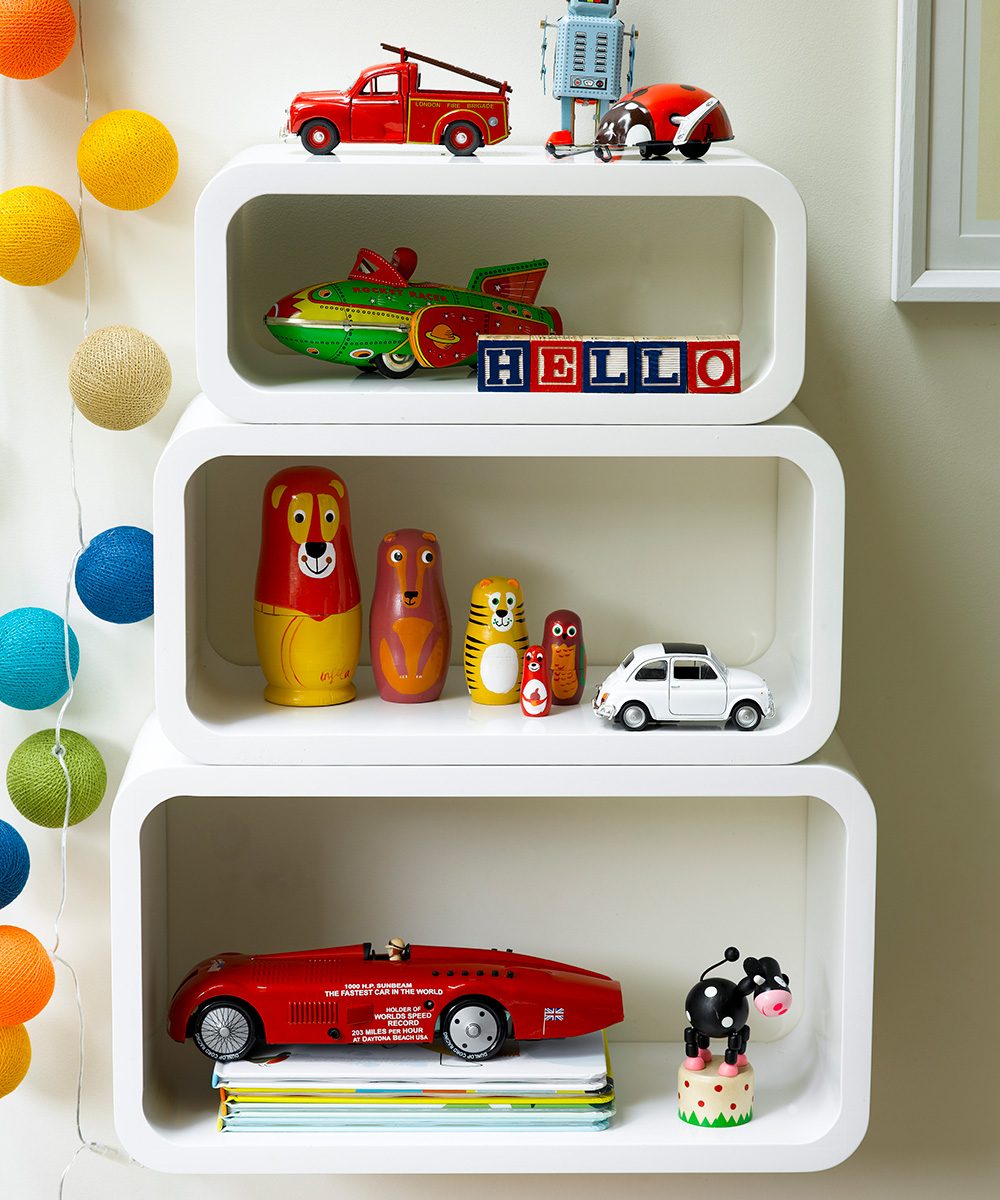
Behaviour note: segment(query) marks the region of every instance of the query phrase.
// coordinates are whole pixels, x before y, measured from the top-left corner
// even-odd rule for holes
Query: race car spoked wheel
[[[226,999],[206,1004],[195,1016],[192,1035],[196,1045],[205,1055],[218,1061],[232,1061],[245,1057],[257,1039],[257,1031],[255,1015],[249,1007],[236,1000]]]
[[[506,1017],[491,1001],[463,999],[450,1006],[442,1016],[441,1023],[442,1038],[447,1048],[458,1057],[467,1060],[483,1060],[493,1057],[503,1045],[506,1038]]]
[[[379,373],[388,378],[395,379],[405,378],[414,372],[418,365],[414,355],[404,352],[394,352],[379,355],[373,360],[375,368]]]

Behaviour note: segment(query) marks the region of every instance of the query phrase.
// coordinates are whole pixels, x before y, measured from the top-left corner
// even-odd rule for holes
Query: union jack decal
[[[543,1023],[551,1020],[556,1021],[560,1021],[564,1019],[564,1008],[544,1008]]]

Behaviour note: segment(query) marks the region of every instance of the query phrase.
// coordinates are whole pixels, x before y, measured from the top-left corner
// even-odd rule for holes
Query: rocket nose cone
[[[269,323],[274,319],[287,319],[295,316],[297,312],[295,301],[295,294],[290,294],[273,304],[264,317],[265,323]]]

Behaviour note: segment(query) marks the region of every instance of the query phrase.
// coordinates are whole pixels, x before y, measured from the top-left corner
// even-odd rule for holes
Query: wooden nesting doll
[[[551,681],[552,703],[558,705],[573,705],[579,703],[585,686],[586,658],[580,616],[571,610],[555,610],[545,619],[543,637],[543,647]]]
[[[522,660],[528,641],[521,588],[517,580],[504,577],[483,578],[473,589],[465,641],[464,659],[467,685],[472,699],[477,703],[491,705],[515,704],[519,701]]]
[[[297,466],[280,471],[271,478],[264,492],[261,545],[254,604],[254,629],[260,663],[267,682],[264,695],[269,702],[292,706],[332,705],[351,700],[357,692],[352,680],[359,660],[362,622],[359,583],[351,539],[350,509],[346,487],[338,475],[323,466]]]
[[[388,702],[411,703],[437,700],[447,677],[451,640],[450,612],[444,585],[440,548],[434,534],[416,529],[403,529],[386,534],[379,548],[369,626],[370,649],[375,680],[380,697]]]
[[[529,646],[524,655],[520,697],[521,709],[525,716],[538,717],[548,715],[551,709],[551,694],[544,650],[540,645]]]

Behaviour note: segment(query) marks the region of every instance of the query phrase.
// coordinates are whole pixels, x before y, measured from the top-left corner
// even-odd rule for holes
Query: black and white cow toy
[[[686,1001],[686,1015],[689,1025],[685,1032],[686,1070],[700,1071],[713,1059],[709,1047],[711,1038],[728,1038],[724,1061],[719,1066],[718,1075],[735,1077],[740,1066],[745,1064],[750,1031],[746,1022],[749,1011],[748,997],[752,992],[755,1006],[762,1015],[772,1017],[784,1015],[792,1004],[788,977],[782,973],[777,959],[747,957],[742,964],[746,976],[737,983],[725,978],[704,976],[724,962],[735,962],[740,958],[738,949],[730,946],[725,952],[725,958],[704,971],[698,983],[689,991]]]

